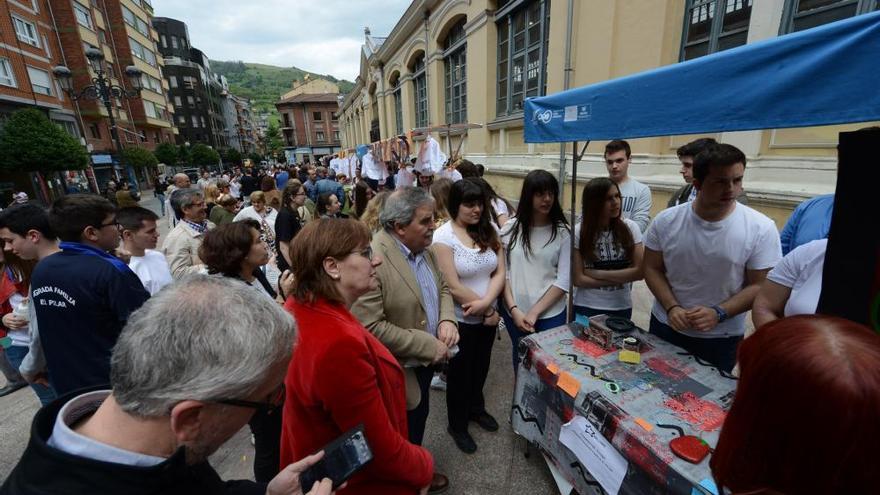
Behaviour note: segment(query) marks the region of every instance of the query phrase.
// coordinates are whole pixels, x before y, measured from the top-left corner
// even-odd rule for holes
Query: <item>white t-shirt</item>
[[[532,249],[528,256],[522,245],[521,232],[515,244],[509,249],[511,234],[518,221],[514,218],[506,223],[501,232],[502,243],[507,254],[507,280],[516,304],[525,314],[544,295],[551,286],[555,286],[567,292],[570,278],[570,232],[565,228],[560,226],[553,241],[548,243],[552,233],[552,225],[531,228],[530,244]],[[538,317],[541,318],[555,317],[566,309],[566,298],[563,297]]]
[[[797,247],[788,254],[768,273],[767,279],[791,289],[790,296],[784,308],[784,316],[815,314],[820,297],[822,286],[824,263],[827,246],[827,239],[819,239]]]
[[[620,310],[632,308],[632,301],[631,296],[632,282],[620,285],[606,286],[598,288],[575,288],[573,304],[601,310]],[[619,261],[625,259],[624,250],[614,243],[612,233],[609,229],[600,234],[595,247],[596,254],[599,261]],[[642,235],[638,225],[631,220],[624,218],[623,220],[630,231],[635,245],[642,244]],[[574,233],[576,250],[580,242],[581,223],[575,225]]]
[[[619,185],[621,196],[621,211],[624,218],[632,220],[638,224],[641,232],[645,232],[651,220],[650,215],[652,204],[652,198],[650,189],[645,185],[634,179],[630,178]]]
[[[781,247],[778,231],[770,218],[746,206],[736,203],[734,211],[721,221],[708,223],[693,212],[694,203],[689,202],[662,211],[654,220],[645,235],[644,242],[646,248],[661,252],[666,271],[666,278],[678,303],[685,309],[700,305],[709,307],[722,303],[741,290],[746,283],[746,270],[764,270],[774,267],[781,258]],[[745,312],[731,317],[708,332],[688,330],[681,333],[694,338],[718,338],[743,335],[745,326]],[[661,322],[667,323],[667,314],[656,299],[651,313]]]
[[[447,221],[433,233],[433,243],[445,245],[452,249],[455,268],[460,282],[482,298],[487,293],[492,273],[497,269],[498,263],[497,254],[489,248],[482,252],[477,248],[471,248],[464,245],[453,230],[453,222]],[[483,321],[481,316],[463,316],[463,309],[459,303],[455,301],[455,311],[458,321],[470,324],[479,324]]]
[[[506,202],[501,199],[496,197],[491,202],[491,203],[496,215],[499,216],[504,215],[509,217],[510,213]],[[493,217],[493,223],[495,220]]]
[[[153,250],[146,250],[143,257],[131,256],[129,263],[129,267],[139,278],[151,296],[156,294],[161,289],[172,282],[172,278],[166,258],[161,252]]]

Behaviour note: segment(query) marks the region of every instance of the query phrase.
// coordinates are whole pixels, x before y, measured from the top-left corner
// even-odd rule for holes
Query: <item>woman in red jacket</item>
[[[285,306],[296,318],[299,330],[298,341],[287,373],[281,448],[281,466],[319,450],[351,428],[363,422],[367,440],[373,452],[374,459],[352,478],[340,493],[373,494],[413,494],[427,490],[433,476],[433,460],[429,451],[408,442],[404,374],[398,362],[382,344],[361,325],[348,309],[361,295],[375,288],[377,283],[375,268],[383,261],[371,254],[369,229],[358,221],[347,219],[323,219],[308,223],[292,241],[289,256],[296,285]]]

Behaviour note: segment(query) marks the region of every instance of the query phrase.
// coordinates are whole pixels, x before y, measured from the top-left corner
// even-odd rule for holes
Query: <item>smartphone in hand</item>
[[[324,457],[306,470],[300,476],[300,485],[303,490],[310,490],[314,483],[326,478],[331,479],[334,491],[374,458],[363,430],[363,423],[347,432],[329,444],[323,447]]]

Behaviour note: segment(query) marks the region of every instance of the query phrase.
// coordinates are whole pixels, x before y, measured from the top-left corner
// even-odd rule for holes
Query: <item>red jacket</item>
[[[413,494],[430,483],[433,475],[433,458],[427,450],[408,442],[404,374],[398,362],[382,344],[359,323],[344,306],[321,300],[313,304],[301,304],[290,297],[284,307],[296,317],[299,335],[285,381],[286,392],[281,443],[281,465],[285,466],[315,452],[361,422],[375,459],[354,476],[339,494]]]

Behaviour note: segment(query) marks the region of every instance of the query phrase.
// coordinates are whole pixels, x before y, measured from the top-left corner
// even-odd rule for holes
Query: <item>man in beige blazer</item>
[[[429,387],[433,372],[432,365],[449,359],[449,349],[457,344],[459,336],[451,293],[442,276],[433,254],[429,249],[434,231],[434,199],[423,190],[407,186],[392,193],[379,217],[383,229],[373,237],[372,250],[385,261],[377,269],[378,287],[360,298],[351,309],[352,313],[380,340],[401,363],[405,368],[409,439],[414,444],[421,445],[429,409]],[[439,493],[448,489],[448,478],[436,472],[429,493]]]
[[[203,194],[198,188],[177,189],[171,194],[170,204],[180,218],[179,223],[168,233],[162,247],[162,252],[165,256],[174,279],[178,279],[186,274],[202,272],[205,267],[198,255],[198,250],[204,237],[205,232],[215,226],[206,220],[207,210]]]

